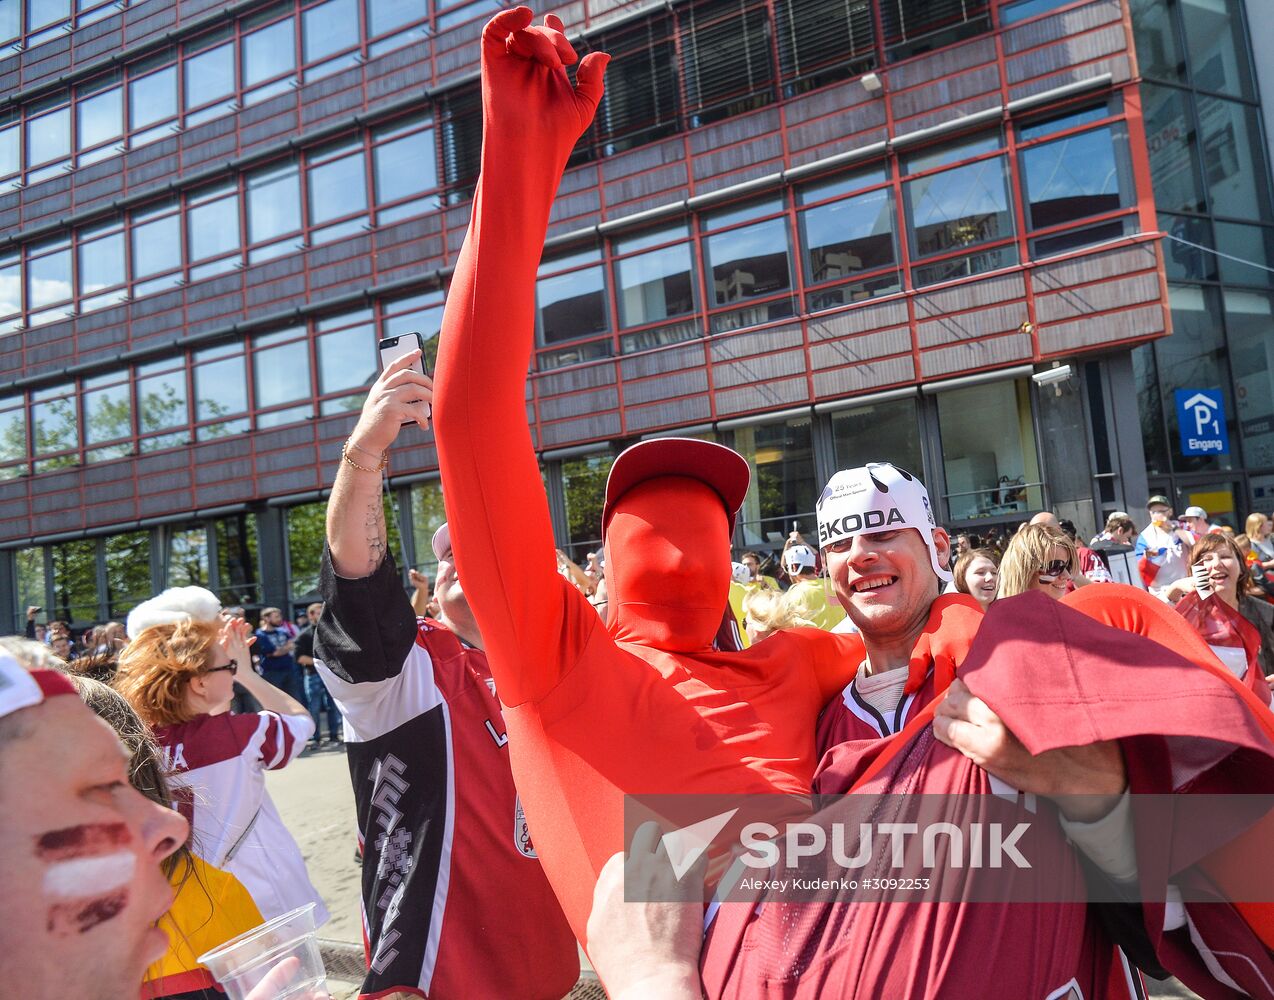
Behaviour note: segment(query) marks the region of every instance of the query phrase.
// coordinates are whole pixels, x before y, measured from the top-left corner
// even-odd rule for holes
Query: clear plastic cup
[[[225,989],[229,1000],[309,1000],[316,997],[326,997],[326,975],[315,934],[314,903],[309,903],[251,929],[197,958]]]

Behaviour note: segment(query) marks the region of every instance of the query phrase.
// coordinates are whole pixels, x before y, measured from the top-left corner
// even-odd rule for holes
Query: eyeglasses
[[[1072,564],[1070,560],[1053,560],[1044,566],[1039,573],[1041,580],[1052,580],[1057,578],[1063,574],[1072,572]]]
[[[237,674],[237,660],[231,659],[224,665],[212,668],[208,668],[204,673],[210,673],[224,671],[229,671],[233,677]]]

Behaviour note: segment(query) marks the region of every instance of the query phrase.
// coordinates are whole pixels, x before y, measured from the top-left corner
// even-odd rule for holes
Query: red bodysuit
[[[741,653],[711,648],[727,601],[730,568],[728,514],[712,489],[697,480],[675,476],[647,480],[620,497],[606,528],[610,622],[603,623],[587,600],[556,572],[554,539],[525,411],[525,378],[532,346],[535,279],[549,212],[569,152],[600,100],[605,55],[591,54],[579,65],[577,92],[556,60],[553,36],[542,29],[527,29],[530,11],[522,7],[493,18],[483,35],[484,146],[473,216],[451,285],[440,344],[434,412],[444,495],[460,579],[479,626],[505,713],[513,772],[537,852],[576,935],[583,941],[597,872],[624,845],[623,798],[626,793],[808,792],[817,761],[813,731],[819,711],[855,670],[844,638],[809,628],[779,634]]]

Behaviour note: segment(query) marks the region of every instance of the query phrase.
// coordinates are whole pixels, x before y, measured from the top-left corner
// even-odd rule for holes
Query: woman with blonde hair
[[[791,602],[785,593],[767,588],[756,588],[743,597],[744,627],[751,644],[755,644],[773,633],[782,629],[797,627],[817,627],[813,622],[801,616],[800,609]]]
[[[237,877],[267,920],[310,902],[316,903],[316,921],[325,922],[328,911],[311,883],[300,850],[283,823],[265,788],[264,771],[284,767],[300,753],[315,728],[307,707],[258,676],[252,669],[249,647],[250,627],[241,619],[209,619],[206,597],[193,602],[166,592],[135,610],[128,623],[132,640],[120,655],[116,687],[138,714],[151,728],[164,756],[177,805],[193,826],[192,849],[202,860]],[[230,711],[236,680],[263,705],[261,712],[237,714]],[[138,622],[154,622],[138,631]]]
[[[1011,597],[1036,589],[1055,599],[1060,599],[1070,590],[1077,575],[1078,555],[1074,542],[1060,529],[1040,524],[1027,525],[1018,531],[1010,540],[1000,565],[999,598]]]

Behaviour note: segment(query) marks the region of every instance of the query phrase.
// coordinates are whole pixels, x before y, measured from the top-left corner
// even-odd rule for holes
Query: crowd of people
[[[8,911],[0,926],[0,990],[35,997],[210,999],[222,994],[198,955],[269,919],[306,905],[327,916],[296,844],[269,797],[264,772],[287,766],[321,735],[345,746],[356,805],[366,966],[361,997],[563,997],[577,980],[583,945],[612,998],[785,997],[1144,997],[1143,973],[1177,977],[1205,997],[1274,997],[1274,917],[1233,882],[1236,861],[1263,862],[1268,836],[1260,816],[1228,821],[1223,840],[1183,843],[1134,821],[1134,797],[1248,793],[1274,787],[1274,724],[1266,675],[1274,651],[1270,519],[1254,514],[1236,537],[1192,507],[1175,523],[1166,497],[1150,497],[1144,531],[1120,511],[1084,546],[1073,524],[1046,511],[992,538],[950,533],[937,523],[925,484],[887,460],[836,472],[817,501],[817,539],[794,534],[777,553],[730,550],[751,470],[740,454],[707,440],[661,437],[627,448],[611,467],[601,513],[603,548],[577,566],[556,548],[523,407],[537,264],[561,170],[601,98],[607,56],[593,52],[578,64],[558,20],[518,8],[497,14],[483,32],[484,137],[481,180],[446,308],[434,380],[402,356],[376,379],[334,471],[316,602],[299,628],[272,607],[256,627],[201,587],[167,590],[73,644],[58,623],[0,642],[0,852]],[[886,811],[906,793],[960,795],[976,819],[1005,795],[1039,813],[1046,864],[1006,873],[1014,902],[979,901],[977,871],[967,895],[921,902],[882,895],[795,903],[769,878],[747,899],[730,895],[731,821],[692,865],[674,863],[668,829],[625,826],[630,795],[772,796],[790,809],[878,793]],[[382,474],[402,426],[435,430],[448,520],[431,536],[437,576],[402,575],[387,547]],[[278,975],[259,983],[250,1000],[321,995],[284,991]],[[1045,882],[1069,887],[1076,898],[1049,903]]]

